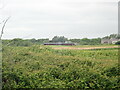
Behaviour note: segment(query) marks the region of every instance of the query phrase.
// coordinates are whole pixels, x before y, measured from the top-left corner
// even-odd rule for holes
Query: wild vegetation
[[[3,89],[12,88],[80,88],[84,89],[87,88],[91,89],[96,88],[109,88],[107,89],[114,88],[119,88],[120,80],[119,76],[120,74],[120,69],[118,65],[118,49],[109,49],[79,50],[55,50],[50,47],[46,46],[38,45],[34,45],[29,47],[11,46],[7,46],[3,48],[3,68],[2,66],[3,74],[3,78],[2,76],[3,82]]]

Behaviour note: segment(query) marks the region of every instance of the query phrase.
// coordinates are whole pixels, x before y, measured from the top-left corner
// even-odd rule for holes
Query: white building
[[[120,41],[120,39],[110,38],[112,39],[103,39],[101,40],[101,44],[114,44],[119,41]]]

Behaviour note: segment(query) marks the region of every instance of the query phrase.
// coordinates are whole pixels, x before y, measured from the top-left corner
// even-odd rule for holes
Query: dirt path
[[[118,48],[118,46],[108,46],[104,47],[53,47],[53,49],[59,49],[57,50],[66,49],[79,50],[92,49],[98,49],[111,48]]]

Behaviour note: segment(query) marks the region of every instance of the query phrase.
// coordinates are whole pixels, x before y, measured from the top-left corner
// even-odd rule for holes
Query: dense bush
[[[120,41],[119,41],[114,44],[119,45],[120,45]]]
[[[114,88],[119,88],[119,81],[120,83],[119,74],[118,61],[117,59],[118,55],[118,51],[117,49],[95,50],[54,50],[45,46],[32,46],[30,47],[7,47],[3,48],[3,89],[12,88],[80,88],[85,89],[90,88],[88,89],[99,88],[109,88],[107,89]]]

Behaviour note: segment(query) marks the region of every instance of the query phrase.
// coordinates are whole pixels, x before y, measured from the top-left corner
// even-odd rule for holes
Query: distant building
[[[110,39],[102,39],[101,42],[101,44],[110,44],[111,43]]]
[[[120,39],[112,38],[110,39],[103,39],[101,40],[101,44],[114,44],[119,41],[120,41]]]

